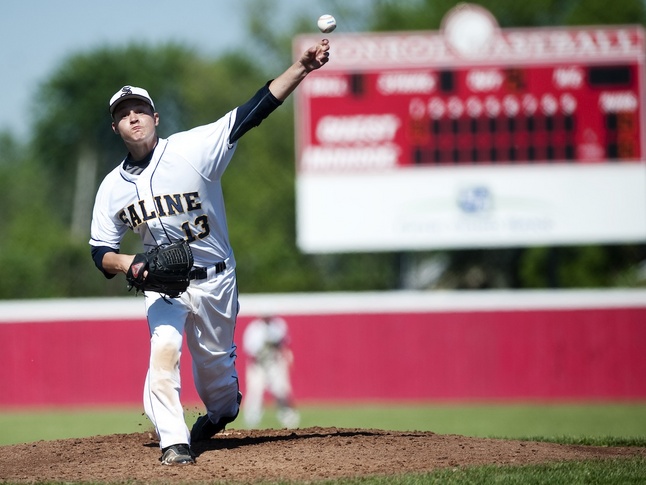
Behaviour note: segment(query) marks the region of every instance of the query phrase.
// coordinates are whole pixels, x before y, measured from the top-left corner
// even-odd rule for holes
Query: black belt
[[[207,278],[208,267],[195,267],[190,270],[189,275],[189,280],[196,280],[203,279]],[[215,264],[215,273],[218,274],[222,272],[226,269],[226,262],[222,261]]]

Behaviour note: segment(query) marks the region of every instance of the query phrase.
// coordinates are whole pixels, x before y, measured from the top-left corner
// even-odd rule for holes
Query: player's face
[[[118,105],[113,114],[113,121],[112,126],[115,133],[120,135],[126,143],[134,143],[148,140],[152,138],[156,137],[156,127],[159,122],[158,114],[154,112],[150,105],[142,101],[135,99],[130,99],[122,102]]]

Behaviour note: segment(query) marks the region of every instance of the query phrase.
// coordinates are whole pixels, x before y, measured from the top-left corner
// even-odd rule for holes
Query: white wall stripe
[[[517,290],[459,291],[404,291],[382,292],[260,294],[244,294],[240,296],[241,316],[247,317],[265,313],[292,315],[359,313],[398,313],[488,311],[569,309],[634,308],[646,308],[646,289],[612,289],[608,290],[541,290],[533,291]],[[0,323],[126,319],[144,319],[144,297],[140,295],[120,298],[100,298],[17,300],[0,301]]]

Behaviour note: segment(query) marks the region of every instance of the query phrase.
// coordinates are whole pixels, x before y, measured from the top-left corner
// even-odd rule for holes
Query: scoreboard
[[[632,241],[646,240],[646,172],[644,162],[643,82],[644,32],[640,26],[500,30],[488,11],[465,4],[445,16],[441,32],[331,35],[331,62],[309,76],[296,93],[297,225],[300,247],[307,252],[386,250]],[[295,56],[318,39],[310,35],[294,40]]]
[[[337,129],[348,128],[341,133],[327,133],[336,142],[346,145],[351,144],[350,135],[359,135],[358,144],[365,144],[365,131],[380,128],[366,124],[363,131],[343,117],[354,112],[362,113],[359,123],[379,123],[379,112],[397,115],[397,135],[390,140],[398,146],[397,165],[505,163],[589,163],[607,161],[633,161],[642,157],[641,123],[639,102],[641,74],[638,60],[628,64],[594,64],[590,61],[547,66],[543,65],[441,69],[410,69],[406,71],[347,73],[342,83],[345,95],[336,97],[313,97],[310,101],[311,116],[326,123],[322,127],[315,123],[309,129],[319,128],[322,138],[313,132],[304,134],[314,147],[317,139],[325,147],[327,124],[338,124]],[[330,85],[339,84],[336,74],[327,74]],[[325,91],[326,73],[316,81]],[[387,125],[387,118],[380,121]]]

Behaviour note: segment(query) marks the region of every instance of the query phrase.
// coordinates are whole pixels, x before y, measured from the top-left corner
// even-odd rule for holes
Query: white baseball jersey
[[[129,228],[140,235],[144,244],[144,250],[179,239],[188,239],[194,256],[195,266],[206,267],[229,258],[226,265],[235,266],[229,241],[221,183],[221,178],[232,157],[237,144],[229,144],[229,136],[237,111],[233,110],[216,122],[172,135],[167,139],[159,139],[149,164],[141,174],[136,175],[126,172],[121,164],[106,176],[97,193],[92,220],[90,245],[95,246],[105,246],[119,250],[122,237]]]
[[[275,399],[277,407],[277,416],[282,425],[288,428],[298,427],[300,417],[292,402],[292,391],[290,377],[290,368],[292,360],[291,351],[286,347],[289,338],[287,323],[281,317],[272,317],[268,320],[261,318],[251,321],[245,330],[243,337],[243,349],[250,358],[246,368],[246,385],[245,398],[243,402],[245,419],[248,426],[254,428],[259,425],[263,414],[263,402],[265,391],[269,392]]]

